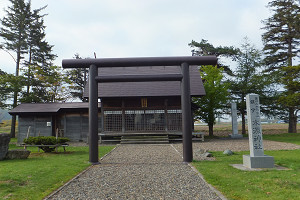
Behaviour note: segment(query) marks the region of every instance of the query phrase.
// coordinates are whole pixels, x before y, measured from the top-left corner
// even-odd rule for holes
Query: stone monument
[[[0,161],[6,159],[26,159],[30,155],[30,151],[29,150],[21,149],[17,149],[9,150],[10,135],[8,134],[2,133],[4,134],[0,134]]]
[[[8,151],[10,139],[10,135],[8,134],[0,134],[0,160],[3,160],[5,158]]]
[[[31,152],[31,151],[24,149],[15,149],[11,150],[8,150],[7,154],[6,155],[5,159],[27,159],[29,156]]]
[[[237,114],[237,107],[236,103],[231,103],[231,108],[232,124],[232,134],[228,135],[232,138],[242,138],[243,136],[244,135],[238,134],[238,129]]]
[[[247,114],[248,124],[249,145],[250,147],[250,155],[243,155],[243,165],[248,168],[274,168],[274,158],[271,156],[264,155],[263,142],[261,124],[260,115],[260,111],[259,96],[256,94],[248,94],[246,97]]]

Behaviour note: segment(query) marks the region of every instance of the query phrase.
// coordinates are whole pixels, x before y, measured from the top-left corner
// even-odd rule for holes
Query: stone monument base
[[[16,149],[12,150],[8,150],[6,157],[6,159],[27,159],[31,152],[31,151],[23,149]]]
[[[4,159],[7,153],[9,148],[10,136],[11,135],[7,134],[3,133],[4,134],[0,134],[0,161]]]
[[[243,138],[243,135],[239,134],[230,134],[229,137],[235,139]]]
[[[273,168],[275,167],[274,162],[274,157],[266,155],[262,156],[258,156],[252,157],[249,155],[243,155],[243,166],[247,167],[248,168]]]

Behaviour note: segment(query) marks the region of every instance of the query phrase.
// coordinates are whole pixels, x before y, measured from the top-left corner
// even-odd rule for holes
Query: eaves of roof
[[[67,109],[88,109],[88,103],[86,102],[73,102],[71,103],[24,103],[19,105],[10,111],[9,110],[9,114],[13,115],[24,114],[38,114],[36,113],[43,114],[55,114],[62,110]]]

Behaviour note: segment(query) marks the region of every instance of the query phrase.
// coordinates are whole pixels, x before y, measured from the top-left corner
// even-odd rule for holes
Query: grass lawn
[[[249,152],[235,152],[235,154],[231,156],[223,155],[222,152],[212,152],[214,157],[216,157],[216,161],[196,161],[192,163],[201,173],[204,177],[206,181],[215,187],[229,199],[236,199],[240,200],[247,199],[270,199],[274,200],[276,199],[280,200],[285,199],[300,199],[300,149],[296,150],[265,151],[266,155],[274,156],[275,162],[277,164],[289,168],[290,170],[279,171],[270,169],[271,170],[257,171],[242,171],[234,168],[229,164],[243,164],[242,155],[249,155]],[[300,137],[296,134],[284,134],[280,135],[270,135],[266,138],[264,135],[264,139],[295,143],[296,144],[300,144]]]
[[[12,127],[8,126],[4,126],[6,127],[0,127],[0,133],[10,133],[10,128]]]
[[[32,152],[27,160],[8,160],[0,161],[0,199],[41,199],[49,194],[85,169],[90,165],[88,161],[89,158],[88,147],[66,147],[67,152],[63,153],[63,148],[59,149],[59,153],[51,153],[37,152],[37,148],[28,148]],[[99,157],[103,156],[114,148],[114,146],[101,146],[99,150]],[[10,144],[10,149],[18,148],[14,144]]]
[[[263,139],[277,141],[291,143],[295,144],[300,145],[300,133],[284,133],[284,134],[268,135],[263,135]]]

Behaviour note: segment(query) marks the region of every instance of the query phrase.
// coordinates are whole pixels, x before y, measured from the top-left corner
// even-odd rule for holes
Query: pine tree
[[[292,111],[293,116],[288,119],[292,119],[296,120],[292,123],[290,130],[291,128],[291,132],[296,133],[297,131],[297,115],[300,110],[300,83],[299,79],[300,75],[300,65],[296,65],[298,66],[293,66],[283,67],[281,71],[283,77],[280,81],[284,86],[286,90],[280,94],[280,96],[278,99],[278,103],[281,105],[289,108],[289,111]]]
[[[36,76],[39,68],[44,68],[46,72],[48,68],[51,69],[52,62],[56,57],[56,55],[51,53],[53,46],[48,43],[45,38],[46,34],[45,33],[45,27],[43,17],[46,15],[40,15],[40,11],[46,8],[46,6],[35,10],[34,9],[31,15],[29,32],[27,40],[28,46],[28,60],[24,62],[24,66],[23,68],[24,74],[27,78],[27,86],[26,91],[22,93],[21,102],[25,102],[29,103],[34,102],[43,102],[39,98],[43,93],[37,92],[37,88],[41,87],[42,83]]]
[[[271,17],[263,21],[266,26],[262,28],[267,31],[261,35],[264,43],[264,47],[263,49],[266,56],[265,60],[266,64],[270,66],[270,70],[277,69],[283,66],[293,66],[293,58],[297,56],[300,52],[299,43],[300,45],[300,8],[295,0],[274,0],[269,3],[267,7],[274,8],[271,10],[275,13]]]
[[[11,2],[12,6],[5,10],[7,16],[1,20],[2,26],[0,30],[0,36],[4,39],[4,43],[1,45],[7,50],[11,50],[17,53],[16,65],[16,71],[15,75],[18,76],[19,74],[20,64],[22,57],[27,51],[27,45],[26,40],[28,32],[29,22],[30,9],[31,7],[30,2],[27,3],[21,0],[8,0]]]
[[[246,36],[242,45],[241,46],[240,51],[237,58],[237,67],[234,73],[233,79],[230,82],[230,91],[233,99],[237,104],[237,108],[242,119],[242,134],[246,134],[245,120],[246,112],[246,95],[252,93],[258,94],[260,97],[262,106],[261,111],[268,111],[263,106],[265,102],[270,96],[271,91],[267,89],[270,84],[270,82],[265,75],[259,72],[262,70],[263,65],[262,61],[261,52],[252,45],[251,45],[249,41]]]
[[[236,57],[239,51],[240,50],[232,46],[221,46],[215,47],[206,40],[202,39],[200,43],[193,40],[189,45],[192,49],[192,55],[195,56],[207,56],[214,55],[219,58],[225,57],[223,58],[229,58],[234,61],[235,61],[237,57]],[[225,65],[218,59],[218,67],[223,68],[226,73],[230,75],[233,75],[232,71],[230,70],[229,66]]]
[[[12,6],[5,10],[7,16],[2,19],[1,22],[2,26],[0,30],[0,36],[4,39],[4,43],[2,45],[3,49],[15,51],[17,55],[16,60],[16,69],[15,76],[19,76],[20,65],[22,57],[26,52],[27,48],[26,38],[27,38],[29,23],[29,17],[31,6],[30,1],[26,3],[22,0],[8,0],[11,2]],[[12,118],[11,133],[11,137],[15,138],[15,131],[16,117],[15,114]],[[17,106],[18,96],[18,92],[14,90],[13,101],[13,108]]]
[[[40,12],[44,7],[31,11],[31,1],[26,2],[23,0],[9,0],[12,5],[5,10],[6,16],[1,21],[2,26],[0,30],[0,35],[4,40],[0,47],[7,51],[13,51],[17,54],[16,59],[16,71],[15,75],[17,80],[19,75],[22,63],[24,63],[27,68],[23,68],[24,74],[27,78],[27,88],[26,92],[22,92],[23,96],[21,100],[27,102],[35,102],[39,101],[38,96],[31,92],[32,86],[41,88],[40,80],[34,77],[37,72],[37,67],[43,68],[44,71],[51,70],[52,63],[56,56],[51,53],[53,46],[49,45],[45,38],[45,28],[43,18],[46,15],[41,15]],[[21,90],[17,88],[18,84],[13,84],[14,93],[13,98],[13,108],[17,106],[18,100],[18,95]],[[16,118],[14,115],[12,118],[11,137],[15,137],[15,128]],[[24,62],[23,61],[26,55],[28,55],[28,60]],[[24,85],[20,85],[21,89]]]
[[[284,67],[289,67],[293,66],[293,59],[300,55],[300,50],[300,8],[299,3],[295,0],[273,0],[267,5],[273,10],[273,15],[269,18],[263,21],[264,25],[263,29],[267,31],[262,35],[262,37],[264,44],[264,52],[266,55],[265,62],[269,67],[269,71],[274,72],[277,74],[282,74],[281,72]],[[296,132],[297,119],[295,107],[286,105],[289,115],[289,126],[288,131],[289,133]],[[278,83],[282,77],[278,76]],[[287,93],[289,93],[289,88],[287,87]]]

